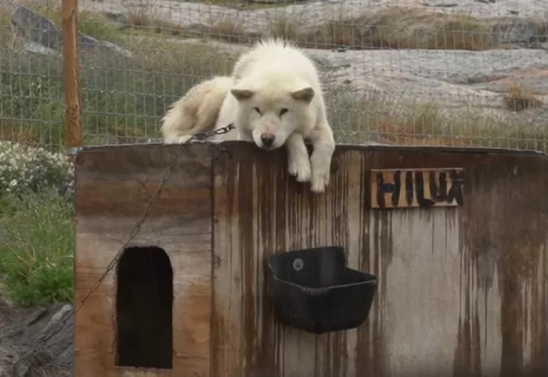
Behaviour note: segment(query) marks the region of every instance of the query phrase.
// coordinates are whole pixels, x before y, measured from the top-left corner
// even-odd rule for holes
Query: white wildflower
[[[26,190],[36,190],[42,186],[50,186],[61,187],[67,184],[72,178],[74,174],[74,167],[68,158],[64,155],[60,153],[52,153],[43,148],[35,148],[16,143],[0,141],[0,196],[2,192],[14,192]]]

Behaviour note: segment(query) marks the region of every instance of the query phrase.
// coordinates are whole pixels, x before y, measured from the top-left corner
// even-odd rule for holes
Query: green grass
[[[136,56],[129,58],[115,52],[92,52],[82,49],[81,69],[82,117],[86,144],[93,144],[137,142],[159,137],[159,122],[169,105],[196,83],[208,77],[229,72],[235,57],[208,45],[183,43],[154,29],[161,26],[181,28],[158,19],[154,9],[146,7],[127,15],[132,25],[150,29],[119,29],[101,15],[84,10],[79,17],[80,30],[99,39],[116,43],[134,52]],[[345,90],[329,89],[330,115],[340,141],[355,140],[356,134],[369,132],[388,142],[413,143],[423,136],[421,142],[468,143],[486,145],[501,145],[503,137],[509,139],[508,146],[531,146],[523,138],[536,139],[544,146],[545,127],[524,126],[520,120],[495,121],[470,112],[456,116],[444,114],[433,104],[425,111],[414,104],[402,104],[392,98],[378,98],[375,94],[360,96],[345,94]],[[282,13],[266,19],[263,32],[293,39],[312,37],[307,42],[323,44],[327,46],[367,44],[375,47],[443,49],[447,48],[480,50],[491,47],[489,29],[483,21],[459,14],[451,15],[419,9],[405,9],[394,7],[377,12],[359,15],[348,15],[341,9],[334,9],[333,21],[314,31],[302,32],[304,24],[299,15]],[[47,57],[18,52],[11,48],[0,51],[0,139],[16,140],[35,144],[63,146],[65,137],[65,101],[62,76],[62,63],[60,57]],[[209,32],[233,41],[247,38],[237,18],[222,17],[212,21]],[[540,101],[522,100],[514,95],[507,97],[507,106],[528,108],[541,106]],[[0,47],[11,47],[18,42],[8,33],[0,33]],[[59,10],[48,10],[41,8],[39,12],[59,23]],[[9,22],[9,11],[0,11],[0,24],[5,28]],[[374,27],[372,32],[358,32],[352,28],[365,24]],[[216,4],[231,5],[233,0],[219,0]],[[406,116],[396,109],[408,108]],[[402,137],[394,136],[401,131]]]
[[[149,31],[133,29],[119,30],[102,16],[85,11],[79,18],[81,31],[101,40],[116,43],[134,52],[135,56],[131,58],[112,52],[81,51],[81,71],[82,116],[86,145],[138,141],[151,137],[159,137],[158,124],[168,106],[195,84],[210,76],[229,73],[235,57],[206,44],[198,45],[183,44],[168,37],[175,35],[184,36],[185,31],[177,26],[161,22],[149,14],[134,13],[129,15],[133,26],[149,27]],[[517,117],[503,121],[491,119],[473,110],[446,114],[436,103],[424,104],[405,103],[374,93],[359,96],[347,89],[328,88],[326,96],[330,120],[338,142],[358,143],[367,137],[388,144],[417,145],[465,145],[547,150],[548,123],[534,127]],[[8,295],[16,304],[26,306],[44,303],[72,301],[74,216],[72,205],[55,192],[47,191],[18,197],[2,196],[0,200],[0,277]],[[60,147],[65,145],[65,96],[63,86],[63,69],[60,57],[47,57],[15,51],[21,46],[8,29],[10,12],[0,9],[0,139]],[[484,25],[469,17],[435,15],[421,11],[409,12],[386,10],[361,21],[376,27],[376,33],[358,33],[343,15],[303,37],[302,22],[297,15],[272,17],[265,23],[266,33],[297,39],[307,37],[307,42],[329,45],[424,48],[457,48],[477,50],[488,48],[491,43]],[[245,33],[236,19],[217,19],[208,32],[228,37],[245,38]],[[515,87],[507,94],[507,106],[524,111],[538,104],[531,94]],[[58,23],[60,18],[59,11],[38,10]],[[173,28],[171,33],[163,32],[164,28]]]
[[[358,143],[367,135],[375,141],[387,144],[435,146],[470,146],[548,151],[548,123],[533,125],[525,118],[520,116],[512,117],[502,120],[487,116],[475,108],[467,108],[460,110],[443,111],[443,107],[437,103],[405,103],[378,93],[370,93],[361,97],[343,88],[329,91],[326,96],[329,117],[338,143]]]
[[[220,62],[214,52],[195,46],[178,47],[178,51],[169,54],[154,50],[137,59],[133,59],[111,53],[88,55],[84,58],[81,75],[82,113],[86,139],[92,143],[112,143],[118,141],[128,142],[141,140],[146,137],[157,137],[158,121],[168,106],[192,86],[215,72],[222,73],[227,72],[227,61]],[[21,135],[12,130],[24,130],[29,134],[26,141],[38,144],[63,145],[65,132],[64,128],[65,96],[62,79],[62,61],[54,57],[35,56],[23,53],[13,53],[0,56],[0,85],[1,105],[0,136]],[[166,42],[163,47],[168,51],[174,48]],[[146,41],[141,45],[146,49]]]
[[[318,27],[312,33],[305,36],[306,40],[329,48],[336,47],[359,48],[402,49],[466,50],[479,51],[490,49],[494,46],[492,28],[487,21],[462,14],[450,14],[417,8],[391,7],[378,11],[351,16],[340,16],[332,21]]]
[[[182,43],[166,34],[147,33],[142,30],[118,29],[102,16],[84,11],[80,17],[81,29],[92,36],[117,43],[135,53],[133,59],[114,52],[81,50],[81,74],[82,118],[86,144],[124,143],[139,142],[159,137],[159,123],[168,106],[195,84],[210,76],[229,73],[235,57],[210,45]],[[432,145],[471,145],[545,149],[546,126],[532,127],[520,119],[495,120],[472,111],[445,115],[435,104],[417,106],[413,103],[406,104],[393,98],[380,98],[375,94],[358,96],[343,89],[329,88],[327,93],[330,117],[339,142],[355,142],[367,135],[371,135],[379,141],[389,143]],[[18,52],[10,48],[0,52],[0,139],[17,140],[33,144],[65,146],[65,101],[62,76],[62,63],[60,57],[47,57]],[[443,48],[441,42],[462,48],[480,49],[491,42],[480,39],[467,39],[466,29],[476,36],[478,24],[472,19],[460,15],[448,16],[423,11],[405,12],[390,8],[367,20],[380,27],[396,20],[402,20],[398,33],[371,35],[379,38],[375,44],[404,45],[408,47]],[[300,23],[297,16],[287,18],[273,17],[265,26],[271,34],[298,38]],[[236,19],[223,18],[216,21],[210,32],[226,36],[232,34],[242,37],[243,32]],[[335,41],[339,31],[345,35],[337,20],[325,32]],[[18,41],[8,38],[9,34],[0,34],[0,48],[11,46]],[[431,28],[432,33],[418,33],[413,24]],[[59,20],[59,13],[49,11],[48,15],[54,20]],[[144,14],[145,23],[154,21],[152,15]],[[0,12],[0,22],[7,22],[6,13]],[[446,34],[453,30],[460,30],[459,40],[455,40],[457,34]],[[344,20],[346,16],[342,13],[333,19]]]
[[[0,248],[0,275],[9,297],[18,306],[29,306],[72,301],[74,233],[73,204],[53,190],[49,190],[39,193],[31,193],[20,196],[2,195],[0,217],[0,237],[2,241]]]
[[[212,75],[228,73],[232,63],[231,57],[225,53],[219,59],[219,52],[206,46],[197,44],[183,44],[156,36],[138,35],[129,30],[119,30],[110,25],[107,20],[91,13],[84,13],[81,17],[82,30],[95,37],[116,43],[134,52],[134,58],[110,51],[86,51],[81,47],[81,90],[82,118],[86,142],[95,144],[142,141],[147,138],[158,137],[158,122],[165,112],[167,107],[196,83]],[[28,143],[61,147],[65,145],[65,97],[62,74],[63,70],[61,57],[49,57],[26,53],[9,48],[18,41],[9,38],[1,32],[5,30],[7,17],[0,14],[0,36],[0,88],[0,140],[14,140]],[[51,13],[52,19],[56,19],[55,13]]]

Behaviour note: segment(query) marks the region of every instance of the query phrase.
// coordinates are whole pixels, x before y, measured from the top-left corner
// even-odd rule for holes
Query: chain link
[[[177,165],[180,156],[184,146],[196,140],[202,141],[213,136],[225,134],[229,132],[235,128],[233,124],[221,128],[193,135],[185,142],[180,144],[174,154],[174,159],[172,163],[166,170],[158,188],[154,194],[142,216],[131,232],[129,237],[125,244],[118,251],[116,255],[82,300],[74,308],[74,310],[61,321],[60,331],[66,325],[67,321],[71,318],[82,308],[84,304],[89,298],[99,287],[109,273],[116,265],[124,251],[140,232],[142,226],[154,207],[165,185],[171,178],[174,169]],[[53,332],[42,338],[24,355],[2,373],[1,377],[6,377],[18,366],[37,352],[55,334]],[[210,148],[210,151],[216,147]]]

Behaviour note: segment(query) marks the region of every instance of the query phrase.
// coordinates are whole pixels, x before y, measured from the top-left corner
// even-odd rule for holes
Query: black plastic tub
[[[368,317],[377,288],[377,277],[373,275],[348,268],[344,248],[335,246],[292,251],[274,255],[270,257],[268,263],[270,271],[271,283],[270,293],[274,306],[275,313],[279,320],[286,325],[311,333],[319,334],[350,329],[360,326]]]

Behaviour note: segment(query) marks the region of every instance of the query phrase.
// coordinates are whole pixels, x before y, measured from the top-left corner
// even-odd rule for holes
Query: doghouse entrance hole
[[[173,294],[173,274],[171,264],[168,256],[164,250],[158,247],[133,247],[125,250],[118,263],[116,304],[117,344],[117,366],[165,369],[172,369],[172,316]]]

